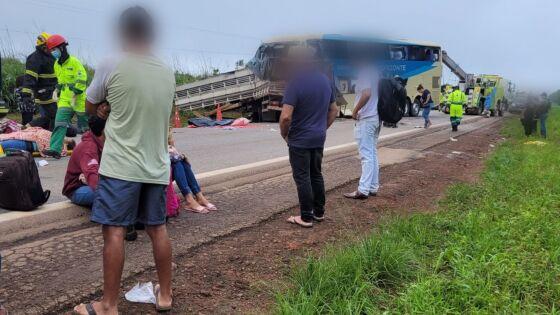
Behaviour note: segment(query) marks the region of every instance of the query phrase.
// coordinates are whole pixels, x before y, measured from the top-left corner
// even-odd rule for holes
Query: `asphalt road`
[[[173,132],[177,148],[187,155],[193,166],[196,173],[206,172],[281,157],[287,155],[287,148],[285,143],[279,135],[278,124],[274,123],[251,124],[249,128],[231,130],[226,128],[177,128]],[[60,160],[46,159],[49,165],[38,168],[44,189],[52,190],[49,203],[66,200],[61,193],[68,157]],[[354,121],[349,119],[338,119],[328,131],[326,147],[330,147],[354,142],[353,131]],[[401,121],[398,128],[382,128],[381,134],[384,135],[417,128],[423,125],[422,117],[407,118]],[[433,124],[448,122],[449,116],[433,110],[431,117]]]

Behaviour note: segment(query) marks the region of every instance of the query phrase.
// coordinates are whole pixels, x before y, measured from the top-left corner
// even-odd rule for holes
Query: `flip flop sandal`
[[[205,206],[204,207],[210,211],[215,211],[219,209],[214,205],[215,204],[210,203],[209,203]]]
[[[204,214],[209,213],[209,210],[202,206],[200,206],[195,208],[185,207],[184,209],[191,212]]]
[[[93,303],[88,303],[84,305],[88,315],[97,315],[97,314],[93,306]],[[81,314],[76,311],[72,311],[72,314]]]
[[[154,291],[156,302],[155,307],[157,312],[168,312],[172,309],[172,305],[165,307],[160,306],[159,303],[159,294],[160,288],[159,284],[155,286]]]
[[[300,221],[302,222],[297,221],[296,216],[291,216],[287,219],[287,223],[288,222],[292,224],[295,224],[305,228],[310,228],[314,225],[313,224],[312,222],[308,222]]]

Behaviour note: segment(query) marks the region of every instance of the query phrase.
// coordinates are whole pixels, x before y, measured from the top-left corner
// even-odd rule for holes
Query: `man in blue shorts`
[[[136,6],[123,11],[119,21],[119,32],[124,52],[107,58],[99,64],[92,82],[87,91],[86,111],[106,120],[105,141],[99,172],[100,176],[92,209],[92,221],[103,225],[104,247],[103,251],[104,291],[102,301],[78,305],[74,310],[80,314],[117,314],[121,278],[124,262],[124,240],[126,227],[137,222],[144,224],[151,240],[159,283],[155,288],[157,311],[170,310],[172,302],[171,294],[172,262],[171,244],[166,227],[166,189],[170,175],[170,163],[167,147],[169,124],[175,88],[173,71],[152,54],[151,47],[154,32],[152,19],[144,8]]]

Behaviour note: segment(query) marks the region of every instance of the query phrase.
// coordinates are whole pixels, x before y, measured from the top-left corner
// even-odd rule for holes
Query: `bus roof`
[[[390,39],[378,37],[370,36],[355,36],[335,34],[302,34],[304,35],[280,36],[271,38],[263,42],[270,44],[274,43],[291,42],[297,42],[316,39],[315,40],[323,39],[330,40],[364,41],[398,45],[415,45],[435,47],[440,47],[440,45],[433,42],[425,41],[421,41],[405,39]]]

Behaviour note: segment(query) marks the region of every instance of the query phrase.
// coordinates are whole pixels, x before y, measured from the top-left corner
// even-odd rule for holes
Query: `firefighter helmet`
[[[36,45],[36,46],[40,46],[45,45],[48,39],[51,35],[49,33],[43,32],[37,36]]]
[[[67,44],[67,43],[66,39],[62,36],[58,34],[53,34],[55,35],[52,35],[48,38],[46,43],[49,50],[51,50],[63,44]]]

